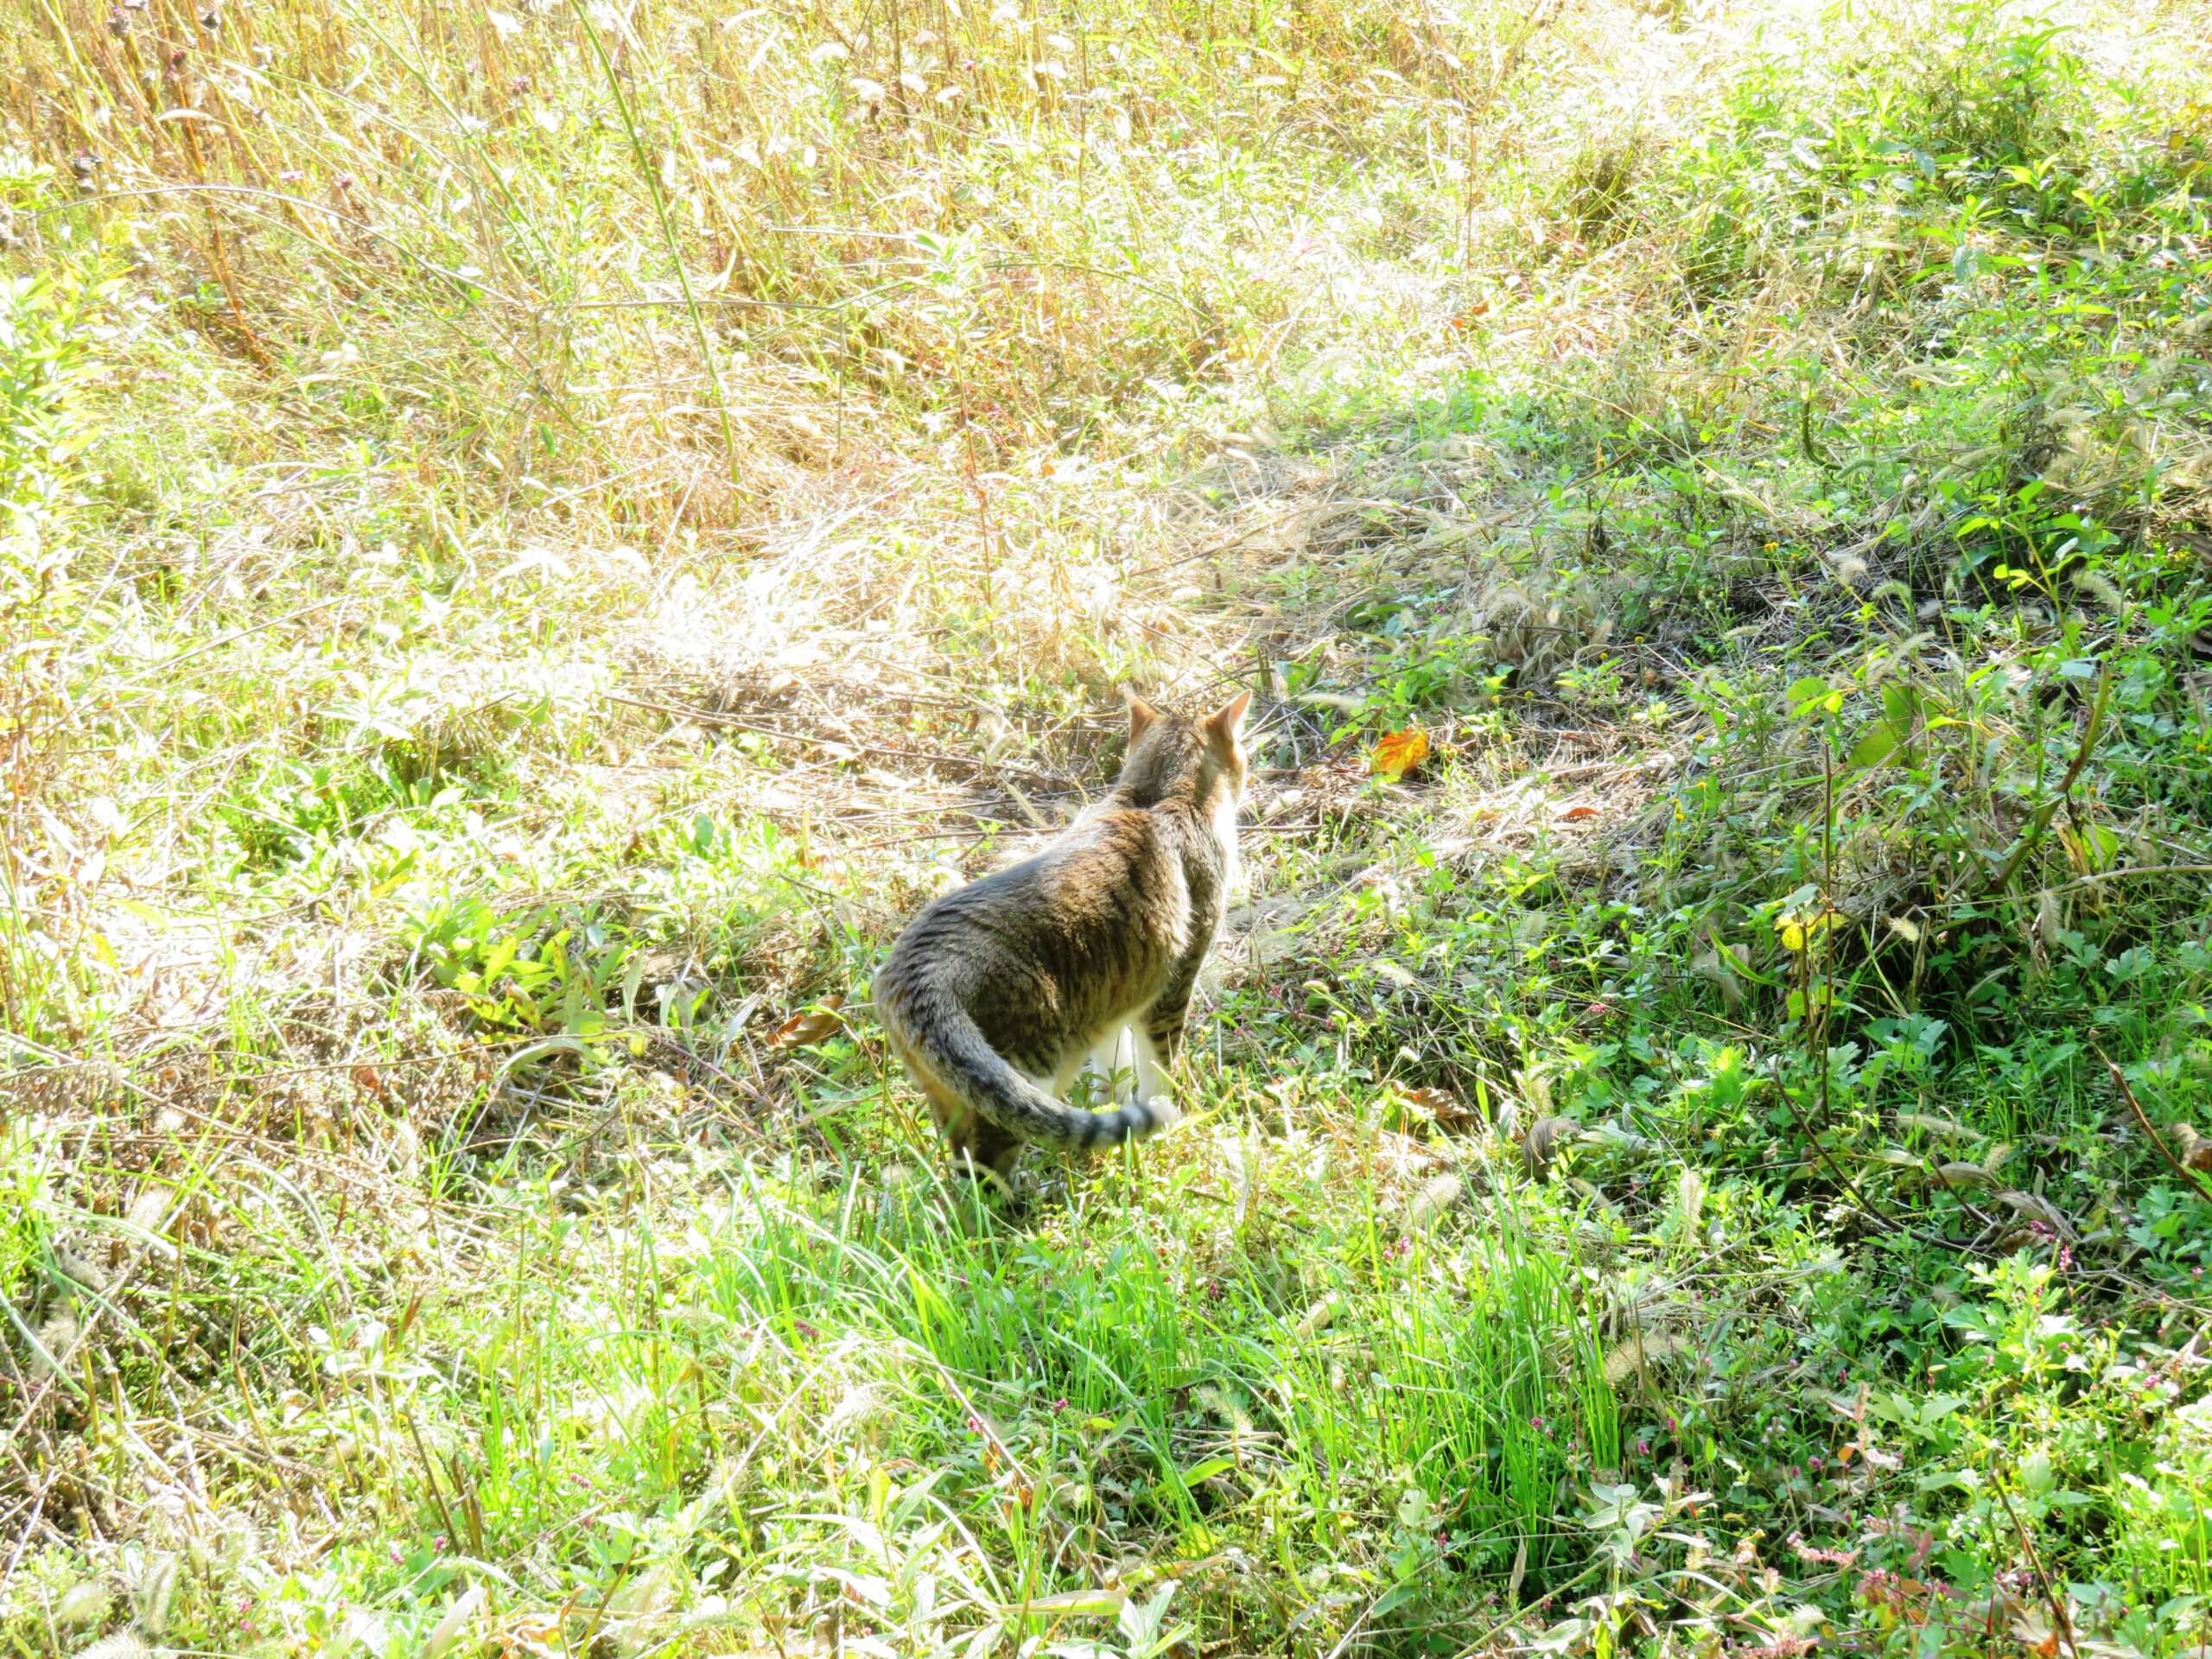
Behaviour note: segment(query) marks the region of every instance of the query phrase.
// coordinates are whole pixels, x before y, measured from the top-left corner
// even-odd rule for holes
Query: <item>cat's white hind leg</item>
[[[1078,1091],[1078,1079],[1083,1091],[1092,1104],[1103,1103],[1112,1095],[1111,1086],[1116,1067],[1116,1051],[1119,1031],[1103,1035],[1086,1049],[1077,1051],[1065,1058],[1051,1090],[1061,1100],[1072,1100]]]
[[[1137,1026],[1126,1027],[1134,1051],[1135,1098],[1142,1104],[1172,1098],[1172,1084],[1166,1068],[1147,1034]]]
[[[1078,1077],[1087,1077],[1095,1103],[1135,1102],[1147,1103],[1173,1095],[1167,1071],[1148,1037],[1138,1026],[1128,1025],[1114,1028],[1085,1050],[1065,1063],[1057,1079],[1056,1094],[1067,1099]]]
[[[1132,1027],[1114,1027],[1062,1066],[1058,1093],[1065,1099],[1078,1077],[1086,1077],[1095,1103],[1122,1101],[1133,1094],[1142,1099],[1149,1046]]]

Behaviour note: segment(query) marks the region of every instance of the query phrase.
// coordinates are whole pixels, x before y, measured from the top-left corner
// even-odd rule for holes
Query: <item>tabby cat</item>
[[[1002,1189],[1027,1141],[1090,1149],[1143,1135],[1175,1121],[1163,1076],[1179,1053],[1196,976],[1218,927],[1236,866],[1236,815],[1249,774],[1239,737],[1249,693],[1197,721],[1160,713],[1130,693],[1127,755],[1114,789],[1037,856],[939,897],[906,927],[874,981],[874,1004],[901,1061],[929,1101],[950,1144],[955,1172],[988,1178]],[[1112,1109],[1089,1111],[1064,1098],[1087,1059],[1115,1052],[1125,1027],[1135,1039],[1135,1098]]]

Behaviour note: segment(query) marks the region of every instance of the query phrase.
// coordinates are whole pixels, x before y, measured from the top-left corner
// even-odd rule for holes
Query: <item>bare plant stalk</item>
[[[2054,795],[2043,803],[1991,883],[1991,891],[2003,893],[2031,850],[2037,845],[2060,806],[2070,803],[2070,791],[2093,751],[2103,721],[2112,674],[2111,663],[2107,660],[2100,674],[2094,697],[2077,749]]]
[[[1821,902],[1821,938],[1824,943],[1833,931],[1830,918],[1834,916],[1835,864],[1834,841],[1835,816],[1834,732],[1823,747],[1824,811],[1823,816],[1823,879]],[[1820,1068],[1821,1122],[1824,1129],[1833,1122],[1829,1052],[1827,1042],[1834,994],[1832,969],[1821,995],[1817,1058]],[[1812,942],[1808,938],[1807,953],[1809,960]],[[1830,715],[1831,727],[1837,716]]]
[[[2168,1144],[2152,1122],[2123,1071],[2099,1046],[2091,1045],[2107,1068],[2123,1099],[2153,1147],[2177,1175],[2207,1195],[2212,1197],[2212,1186],[2201,1173],[2191,1170],[2174,1155]]]
[[[612,97],[638,168],[653,200],[658,225],[692,326],[712,392],[733,484],[742,484],[742,473],[723,383],[701,307],[691,287],[672,216],[660,176],[646,150],[631,105],[602,37],[581,0],[571,0],[571,8],[583,29]]]
[[[2012,1503],[2000,1479],[1992,1483],[2019,1537],[2036,1580],[2051,1611],[2055,1623],[2055,1635],[2063,1637],[2067,1652],[2078,1659],[2079,1649],[2066,1609],[2041,1560],[2033,1542]]]

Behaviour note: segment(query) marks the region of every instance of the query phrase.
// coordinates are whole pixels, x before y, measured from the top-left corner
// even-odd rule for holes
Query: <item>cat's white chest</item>
[[[1238,835],[1239,804],[1234,798],[1217,803],[1213,814],[1212,830],[1215,840],[1221,851],[1221,901],[1226,906],[1242,876]]]

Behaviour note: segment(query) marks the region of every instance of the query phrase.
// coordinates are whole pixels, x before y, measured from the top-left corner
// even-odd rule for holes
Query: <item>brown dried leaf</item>
[[[2185,1168],[2196,1171],[2212,1171],[2212,1141],[2202,1137],[2193,1126],[2186,1122],[2177,1122],[2171,1128],[2171,1133],[2181,1161]]]
[[[2059,1650],[2060,1635],[2050,1621],[2050,1609],[2043,1605],[2032,1604],[2020,1607],[2010,1621],[2011,1634],[2041,1659],[2054,1659]]]
[[[844,1001],[841,995],[831,995],[815,1007],[793,1015],[783,1021],[768,1038],[768,1047],[778,1050],[818,1043],[843,1028],[843,1022],[837,1011]]]

